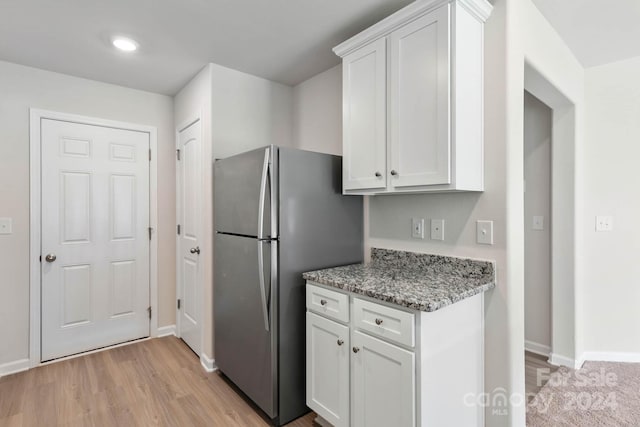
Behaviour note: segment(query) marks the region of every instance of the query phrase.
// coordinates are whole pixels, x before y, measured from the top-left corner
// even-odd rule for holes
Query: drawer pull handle
[[[353,347],[352,349],[354,353],[357,353],[361,350],[357,347]]]
[[[341,346],[345,343],[344,342],[342,339],[338,339],[337,341],[337,345],[340,346]]]
[[[377,325],[381,325],[383,323],[383,319],[377,318],[376,317],[375,322]]]
[[[321,299],[320,302],[321,305],[324,306],[327,304],[327,300]]]

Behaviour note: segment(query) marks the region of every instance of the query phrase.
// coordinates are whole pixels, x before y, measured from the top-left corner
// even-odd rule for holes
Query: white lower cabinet
[[[414,353],[365,334],[355,330],[352,334],[352,353],[351,362],[353,427],[386,427],[390,426],[407,427],[415,425],[415,366]]]
[[[310,312],[307,312],[306,334],[307,378],[314,379],[306,383],[306,392],[307,406],[314,409],[316,413],[336,427],[342,426],[349,427],[349,354],[350,344],[348,327]]]
[[[484,391],[484,330],[483,295],[479,294],[433,312],[414,311],[353,294],[307,283],[306,365],[307,405],[321,417],[321,425],[331,424],[336,427],[405,427],[420,426],[455,427],[484,427],[484,406],[476,403]],[[341,301],[346,295],[348,302],[331,305],[331,301]]]

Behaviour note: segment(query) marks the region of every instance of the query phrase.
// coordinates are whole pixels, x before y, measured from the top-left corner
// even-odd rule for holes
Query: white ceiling
[[[609,0],[605,1],[597,0],[533,0],[537,7],[556,30],[576,56],[583,66],[590,67],[634,57],[640,55],[640,0]]]
[[[409,3],[411,0],[0,0],[0,59],[77,76],[170,95],[175,94],[205,63],[212,62],[286,84],[294,85],[339,63],[330,48]],[[108,43],[113,34],[127,35],[141,43],[141,49],[133,55],[116,52]]]

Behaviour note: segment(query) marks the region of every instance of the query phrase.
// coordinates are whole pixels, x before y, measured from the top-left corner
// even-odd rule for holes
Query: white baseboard
[[[525,350],[536,354],[544,356],[549,357],[551,353],[551,349],[550,346],[545,345],[534,342],[533,341],[525,340]]]
[[[583,354],[581,359],[584,361],[598,361],[617,362],[640,363],[640,353],[622,352],[602,352],[588,351]]]
[[[206,372],[213,372],[218,369],[215,363],[214,359],[208,358],[203,352],[200,357],[201,366],[202,365]]]
[[[0,377],[20,372],[28,370],[30,367],[30,359],[21,359],[16,361],[0,364]]]
[[[167,336],[176,335],[176,325],[169,325],[167,326],[159,327],[157,331],[157,336],[158,338]]]
[[[565,366],[574,369],[579,369],[582,365],[583,362],[582,359],[578,359],[578,360],[561,355],[554,353],[550,353],[549,358],[549,363],[556,366]]]

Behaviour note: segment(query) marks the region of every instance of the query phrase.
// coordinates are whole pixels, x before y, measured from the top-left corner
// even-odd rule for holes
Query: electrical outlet
[[[611,232],[613,229],[613,217],[611,216],[597,216],[596,219],[596,231],[601,232]]]
[[[0,218],[0,234],[12,234],[12,218]]]
[[[533,227],[532,225],[533,230],[540,231],[544,230],[544,216],[534,216],[533,219]]]
[[[443,241],[444,239],[444,219],[432,219],[431,222],[431,239],[434,240],[438,240]]]
[[[424,239],[424,218],[412,218],[412,237],[415,238],[420,239]]]
[[[477,243],[482,244],[493,245],[493,221],[479,220],[477,223]]]

